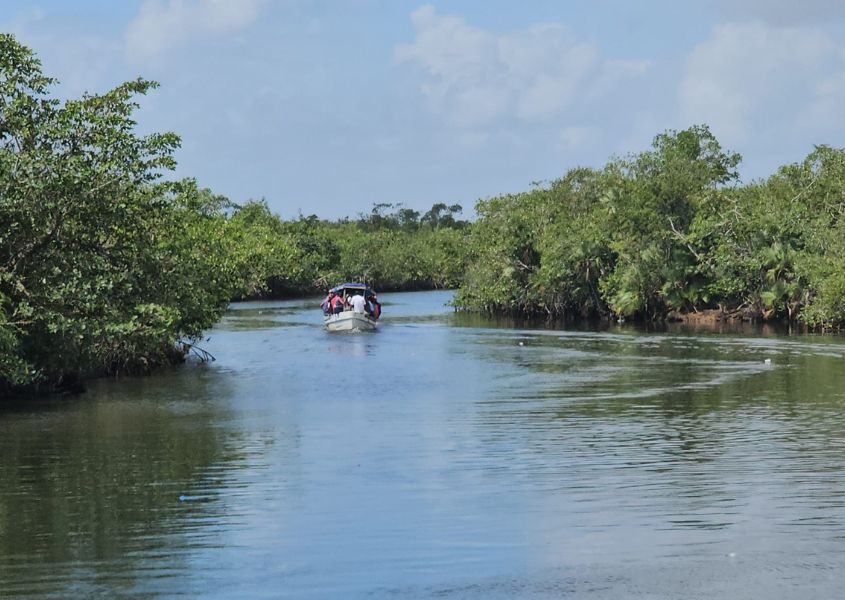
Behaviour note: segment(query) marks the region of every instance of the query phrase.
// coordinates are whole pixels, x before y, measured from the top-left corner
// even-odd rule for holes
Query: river
[[[376,333],[332,334],[323,331],[316,300],[235,304],[203,345],[217,361],[189,364],[148,377],[96,381],[84,395],[8,405],[0,409],[0,598],[471,598],[648,598],[841,598],[845,575],[845,339],[835,336],[792,336],[757,329],[714,334],[677,327],[655,333],[617,325],[600,330],[509,327],[446,308],[449,292],[383,294],[384,316]]]

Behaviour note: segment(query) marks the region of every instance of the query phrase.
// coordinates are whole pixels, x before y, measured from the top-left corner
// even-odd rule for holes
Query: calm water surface
[[[382,329],[374,334],[326,334],[314,300],[236,304],[204,345],[218,361],[192,364],[148,378],[99,381],[80,397],[5,406],[0,411],[0,596],[4,598],[748,598],[841,598],[845,581],[845,341],[839,337],[774,335],[751,331],[718,335],[679,330],[651,333],[616,327],[601,331],[514,328],[451,312],[446,292],[385,295]]]

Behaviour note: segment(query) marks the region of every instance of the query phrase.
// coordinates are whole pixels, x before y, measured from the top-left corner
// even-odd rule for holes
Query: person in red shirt
[[[342,313],[346,306],[346,302],[343,297],[338,294],[334,298],[332,304],[332,310],[334,314]]]
[[[381,312],[381,306],[379,302],[375,293],[372,293],[369,299],[369,303],[370,311],[369,311],[373,318],[377,320],[380,316]]]

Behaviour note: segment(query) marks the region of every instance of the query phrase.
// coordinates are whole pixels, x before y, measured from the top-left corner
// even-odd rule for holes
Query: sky
[[[392,0],[5,0],[0,7],[0,30],[13,33],[41,57],[45,73],[62,81],[55,94],[63,99],[101,92],[140,75],[162,86],[143,99],[137,117],[140,132],[174,131],[182,137],[175,177],[189,177],[236,202],[263,198],[283,219],[312,214],[332,219],[367,213],[375,203],[399,203],[422,212],[438,202],[462,205],[469,217],[476,200],[525,190],[538,181],[552,181],[576,166],[600,167],[613,157],[646,150],[656,133],[707,123],[725,148],[743,155],[740,173],[744,182],[768,176],[785,164],[800,161],[818,144],[845,147],[845,5],[841,0],[525,0],[454,0],[447,2]]]

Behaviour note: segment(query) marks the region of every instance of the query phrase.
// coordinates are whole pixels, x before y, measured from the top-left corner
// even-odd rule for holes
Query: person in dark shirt
[[[332,310],[332,303],[334,296],[333,292],[329,291],[325,299],[321,302],[321,307],[325,315],[331,314]]]
[[[376,320],[380,317],[381,311],[381,306],[379,302],[375,293],[372,293],[369,298],[368,305],[368,311],[371,316]]]

